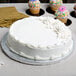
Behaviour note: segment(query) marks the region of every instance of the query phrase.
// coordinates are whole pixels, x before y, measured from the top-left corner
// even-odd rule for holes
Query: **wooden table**
[[[74,47],[73,53],[66,59],[61,61],[61,62],[56,64],[45,66],[33,66],[20,63],[17,62],[12,60],[5,55],[2,51],[0,47],[0,63],[4,64],[1,66],[0,67],[0,76],[76,76],[76,47]],[[25,10],[28,9],[28,5],[27,4],[19,3],[21,4],[15,3],[16,4],[11,4],[7,3],[9,4],[0,4],[0,7],[2,7],[15,6],[19,12],[21,12],[25,14]],[[74,43],[74,46],[76,46],[76,18],[74,18],[69,15],[69,19],[73,20],[72,21],[72,24],[67,28],[70,28],[72,31]],[[7,28],[0,28],[0,42],[1,40],[4,35],[9,29]],[[45,10],[45,14],[41,16],[50,16],[55,17],[55,16],[46,12],[46,7],[47,9],[48,4],[42,4],[41,7]],[[73,9],[74,4],[63,4],[69,9],[67,10],[72,11]]]

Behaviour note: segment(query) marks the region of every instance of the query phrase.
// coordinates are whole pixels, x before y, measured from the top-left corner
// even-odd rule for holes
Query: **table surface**
[[[2,52],[1,47],[0,48],[0,64],[4,64],[2,65],[0,65],[0,76],[76,76],[76,48],[75,46],[73,50],[73,53],[67,58],[66,59],[61,61],[61,62],[54,64],[46,66],[35,66],[23,64],[12,60],[9,58]],[[19,3],[11,4],[7,3],[9,4],[0,4],[0,7],[2,7],[15,6],[19,12],[21,12],[25,14],[26,9],[28,9],[28,5],[25,3]],[[72,21],[72,24],[69,26],[67,27],[70,28],[72,31],[74,43],[74,46],[76,45],[76,18],[74,18],[69,15],[69,19],[73,20]],[[42,7],[45,11],[45,14],[41,16],[50,16],[55,17],[55,16],[46,12],[46,7],[47,9],[48,4],[41,4],[41,9]],[[9,29],[7,28],[0,28],[0,42],[1,40],[4,35]],[[74,4],[64,4],[70,12],[71,10],[72,12]]]

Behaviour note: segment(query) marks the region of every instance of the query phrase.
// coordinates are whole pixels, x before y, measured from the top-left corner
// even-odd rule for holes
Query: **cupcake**
[[[76,4],[75,2],[74,9],[75,15],[76,17]]]
[[[66,8],[65,6],[61,6],[58,10],[56,10],[55,14],[57,19],[58,19],[64,23],[67,23],[67,19],[68,19],[69,12]]]
[[[38,0],[29,0],[29,3],[28,3],[31,14],[39,14],[40,10],[40,1]]]
[[[50,0],[50,4],[51,10],[56,11],[62,4],[63,3],[62,0]]]

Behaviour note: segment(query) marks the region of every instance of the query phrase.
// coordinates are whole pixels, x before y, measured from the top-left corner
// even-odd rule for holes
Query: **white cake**
[[[9,34],[7,40],[7,44],[8,46],[11,50],[12,51],[24,57],[37,60],[47,60],[52,59],[50,60],[54,59],[64,57],[64,56],[69,54],[72,49],[73,45],[72,35],[70,29],[64,25],[65,24],[60,21],[56,19],[54,19],[50,17],[27,17],[29,18],[25,18],[21,20],[19,20],[12,24],[11,28],[10,26]]]

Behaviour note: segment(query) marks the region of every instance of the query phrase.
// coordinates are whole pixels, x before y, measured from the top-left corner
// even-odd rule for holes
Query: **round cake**
[[[20,55],[21,56],[25,57],[29,59],[42,60],[50,60],[63,57],[66,55],[68,55],[72,49],[73,45],[72,35],[70,29],[63,24],[65,23],[63,23],[57,19],[54,19],[50,17],[30,17],[26,18],[19,20],[12,24],[12,26],[10,28],[7,40],[7,43],[6,43],[8,47],[9,47],[11,51],[15,53]]]

